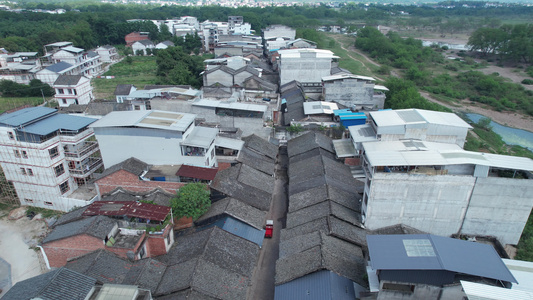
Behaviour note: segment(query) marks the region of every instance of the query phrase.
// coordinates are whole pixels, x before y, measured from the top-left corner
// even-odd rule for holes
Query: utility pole
[[[43,99],[43,106],[46,102],[45,97],[44,98],[44,93],[42,89],[43,88],[40,89]]]

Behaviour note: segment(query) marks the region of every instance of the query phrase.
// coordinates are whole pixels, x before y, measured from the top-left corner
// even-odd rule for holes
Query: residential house
[[[90,253],[99,249],[105,249],[122,257],[134,260],[166,254],[174,243],[173,222],[170,207],[132,201],[96,201],[89,205],[72,212],[74,216],[67,220],[63,218],[43,240],[41,246],[50,267],[60,267],[65,265],[69,259]]]
[[[278,63],[280,78],[280,85],[283,85],[292,81],[295,80],[299,81],[303,86],[311,88],[315,87],[321,90],[322,86],[322,78],[331,75],[331,70],[338,57],[328,50],[316,49],[288,49],[286,50],[278,50],[279,58]]]
[[[209,168],[199,167],[187,165],[182,165],[175,174],[179,179],[179,181],[184,183],[191,182],[201,182],[209,184],[215,177],[217,172],[218,172],[218,168]]]
[[[125,191],[147,193],[157,189],[161,189],[166,192],[174,195],[184,184],[184,183],[177,182],[161,181],[159,177],[152,181],[148,175],[152,167],[142,161],[133,157],[132,157],[105,169],[98,177],[95,182],[95,186],[99,195],[103,196],[112,192],[119,188]]]
[[[465,143],[467,134],[472,127],[458,116],[452,113],[441,112],[416,109],[403,109],[401,110],[391,110],[375,111],[369,112],[367,124],[348,127],[355,152],[351,152],[357,157],[361,155],[362,151],[362,143],[374,141],[394,141],[408,139],[445,143],[451,143],[463,147]]]
[[[287,42],[285,49],[286,48],[292,49],[297,48],[307,48],[316,49],[317,47],[317,43],[312,41],[300,38],[298,39]]]
[[[108,63],[117,62],[120,58],[116,48],[113,46],[109,45],[105,45],[99,47],[95,49],[95,52],[99,55],[102,62]]]
[[[118,84],[114,92],[118,103],[126,103],[130,106],[130,110],[151,110],[151,104],[152,100],[160,99],[167,100],[175,99],[184,100],[190,100],[202,96],[202,92],[198,90],[193,89],[189,86],[150,86],[150,88],[146,88],[138,91],[132,84]]]
[[[478,281],[492,285],[509,288],[516,280],[497,253],[491,245],[426,234],[416,234],[414,235],[368,235],[369,263],[372,270],[369,274],[369,278],[374,277],[372,289],[379,299],[391,299],[397,295],[402,295],[402,299],[460,299],[464,297],[460,280]]]
[[[99,142],[103,160],[105,165],[112,166],[132,157],[136,158],[148,164],[155,165],[175,165],[186,164],[204,167],[216,167],[217,163],[214,148],[214,143],[218,130],[214,128],[199,127],[195,126],[195,115],[168,111],[118,111],[110,113],[91,125]]]
[[[131,84],[118,84],[115,89],[114,94],[116,98],[117,103],[124,103],[124,102],[132,92],[134,92],[137,90],[136,87]]]
[[[95,191],[89,186],[79,189],[83,185],[90,179],[95,171],[103,166],[100,156],[98,143],[94,140],[94,132],[89,126],[97,119],[60,114],[54,109],[43,107],[30,107],[0,116],[0,139],[2,143],[0,149],[2,157],[1,165],[7,180],[11,182],[16,191],[21,204],[63,211],[68,211],[76,206],[84,206],[92,202],[97,196]]]
[[[158,299],[203,298],[211,298],[232,300],[245,299],[251,285],[251,279],[259,254],[259,247],[254,243],[223,230],[216,226],[191,234],[177,237],[175,245],[170,249],[169,253],[155,258],[150,258],[132,262],[121,258],[105,250],[99,250],[71,260],[66,267],[80,273],[94,276],[100,283],[133,284],[152,291],[152,295]]]
[[[533,201],[529,195],[533,192],[532,178],[533,160],[527,158],[466,151],[456,144],[409,140],[395,141],[367,142],[362,143],[364,152],[362,165],[366,176],[362,207],[363,220],[366,228],[371,229],[400,223],[443,236],[455,234],[494,236],[503,244],[517,244],[533,206]]]
[[[305,117],[303,106],[305,101],[305,94],[300,83],[296,81],[292,81],[280,86],[281,102],[281,109],[282,115],[281,124],[286,126],[291,125],[291,122],[296,121],[302,121]]]
[[[155,49],[167,49],[169,47],[174,47],[174,43],[170,41],[166,40],[168,41],[165,41],[161,42],[156,45],[155,44]]]
[[[49,84],[51,87],[60,75],[75,75],[79,74],[76,69],[76,67],[66,62],[58,62],[58,63],[48,66],[40,70],[35,73],[35,78],[40,80],[44,83]]]
[[[155,47],[152,41],[148,40],[138,40],[140,41],[135,41],[131,46],[134,55],[145,55],[149,54],[147,51],[147,49],[154,49]]]
[[[58,102],[59,106],[65,107],[74,104],[79,105],[83,105],[87,104],[94,99],[92,92],[92,87],[90,83],[90,79],[84,76],[80,75],[60,75],[54,83],[52,87],[55,89],[55,94],[54,99]]]
[[[17,52],[12,54],[4,53],[0,53],[0,80],[10,80],[20,84],[28,84],[31,80],[35,79],[35,73],[42,68],[38,56],[38,52]]]
[[[286,26],[282,25],[272,25],[262,30],[263,43],[265,46],[265,53],[269,51],[285,48],[288,42],[295,40],[296,30]]]
[[[337,104],[332,102],[318,101],[309,101],[303,103],[303,107],[304,113],[307,116],[308,120],[320,124],[327,122],[331,122],[335,110],[339,110]]]
[[[143,40],[149,40],[149,33],[147,32],[134,32],[127,34],[125,37],[126,46],[129,47],[131,47],[133,43]]]
[[[335,160],[330,138],[318,133],[310,132],[288,141],[287,148],[289,159],[289,188],[288,192],[289,200],[286,227],[281,230],[279,258],[276,263],[275,292],[275,299],[358,299],[361,292],[366,291],[368,285],[365,272],[365,262],[363,250],[366,246],[366,230],[362,228],[359,210],[359,197],[354,185],[347,166]]]
[[[374,84],[375,79],[371,77],[345,74],[336,75],[326,76],[322,78],[322,82],[323,86],[322,95],[325,101],[335,102],[340,104],[345,107],[354,108],[383,109],[385,100],[385,96],[384,92],[389,91],[386,87]]]
[[[131,285],[105,284],[101,285],[96,279],[79,273],[66,268],[59,268],[43,274],[18,282],[4,295],[2,299],[11,300],[18,300],[41,299],[58,300],[69,299],[74,300],[97,299],[111,299],[108,297],[116,297],[120,295],[121,299],[128,300],[152,300],[151,292],[147,289],[142,289],[137,286]]]
[[[68,71],[70,73],[61,72],[64,68],[60,70],[56,67],[50,71],[66,75],[83,75],[90,78],[103,72],[101,65],[102,64],[99,54],[93,51],[85,51],[84,49],[72,46],[72,42],[59,42],[50,44],[44,46],[45,51],[45,55],[40,59],[43,66],[47,67],[55,65],[59,63],[67,63],[71,66]],[[54,75],[49,72],[40,73],[44,71],[42,70],[35,76],[42,81],[47,82],[39,77],[43,77],[48,80],[51,86],[57,78],[56,76],[49,79],[45,78]]]

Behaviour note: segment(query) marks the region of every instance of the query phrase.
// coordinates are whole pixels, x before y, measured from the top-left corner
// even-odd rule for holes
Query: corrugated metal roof
[[[182,165],[177,172],[176,175],[179,176],[194,178],[205,180],[213,180],[216,175],[217,171],[218,173],[218,168],[206,168],[187,165]]]
[[[533,292],[533,262],[524,261],[507,259],[502,259],[505,264],[511,272],[516,279],[517,279],[518,283],[513,283],[512,289],[521,290],[531,292]]]
[[[66,62],[60,62],[53,65],[46,67],[46,69],[56,73],[72,68],[74,66]]]
[[[23,132],[39,135],[46,135],[54,132],[58,130],[77,131],[84,128],[98,120],[96,119],[85,117],[75,116],[63,114],[57,114],[37,122],[23,128],[20,130]]]
[[[333,146],[335,150],[337,157],[341,158],[354,156],[356,153],[356,151],[351,140],[349,139],[341,139],[339,140],[333,140]]]
[[[63,50],[74,53],[80,53],[84,51],[84,49],[72,46],[66,46],[68,47],[64,47],[60,49]]]
[[[83,214],[85,216],[92,216],[96,215],[109,216],[123,216],[134,217],[158,221],[164,221],[171,211],[170,207],[146,203],[129,201],[96,201],[89,205]]]
[[[223,137],[217,136],[215,139],[215,144],[216,146],[235,150],[241,150],[244,144],[244,141],[240,140]]]
[[[184,141],[181,142],[182,145],[189,146],[205,148],[209,148],[209,147],[213,142],[218,133],[218,128],[199,127],[195,127],[191,133],[187,137]]]
[[[4,114],[0,116],[0,124],[1,124],[13,127],[17,127],[26,124],[30,122],[48,115],[51,115],[57,113],[57,110],[52,108],[42,107],[32,107],[19,110],[12,113]]]
[[[192,122],[194,122],[196,115],[192,114],[163,111],[150,110],[148,111],[115,111],[108,114],[90,126],[94,128],[107,127],[139,127],[152,128],[176,131],[185,131]]]
[[[371,77],[357,75],[349,74],[340,74],[338,75],[334,75],[322,77],[322,81],[331,81],[343,79],[357,79],[369,81],[375,81],[375,79]]]
[[[333,114],[333,111],[338,109],[338,107],[336,103],[330,102],[317,101],[314,101],[310,102],[304,102],[303,105],[304,110],[304,114],[308,115],[315,114]]]
[[[370,112],[370,114],[378,126],[396,126],[400,125],[404,126],[408,124],[415,124],[419,123],[424,124],[439,124],[453,127],[472,128],[470,125],[456,115],[452,113],[441,112],[418,109],[405,109],[401,110],[385,110]]]
[[[465,164],[482,165],[491,167],[520,170],[533,171],[533,160],[525,157],[519,157],[468,151],[464,150],[455,144],[439,143],[429,142],[425,141],[420,143],[424,145],[426,149],[419,147],[409,147],[401,141],[382,141],[378,142],[366,142],[362,144],[369,162],[373,166],[399,166],[444,165],[454,165]]]
[[[259,230],[247,224],[232,217],[226,217],[213,224],[213,225],[233,234],[256,244],[261,248],[264,238],[265,230]]]
[[[443,270],[488,278],[510,282],[517,282],[492,246],[484,244],[443,237],[427,234],[415,234],[413,235],[367,235],[367,240],[372,268],[376,270]],[[405,241],[407,240],[413,240],[417,241],[428,240],[432,248],[434,255],[427,251],[423,251],[427,245],[423,243],[415,243],[414,248],[418,247],[420,251],[414,250],[410,256]]]
[[[230,102],[214,100],[202,99],[192,102],[193,106],[200,106],[217,108],[224,108],[238,110],[252,111],[265,112],[267,111],[267,106],[265,105],[254,104],[250,104],[239,102]]]
[[[274,300],[284,300],[288,299],[293,300],[325,300],[329,299],[334,300],[350,300],[357,299],[354,288],[353,281],[327,270],[323,270],[312,273],[275,287],[275,291]]]
[[[504,288],[477,283],[465,281],[461,280],[461,284],[464,291],[469,300],[524,300],[533,299],[533,293],[525,291]]]

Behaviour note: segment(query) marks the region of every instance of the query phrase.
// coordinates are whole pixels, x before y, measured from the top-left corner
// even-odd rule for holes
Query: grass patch
[[[26,210],[26,214],[34,213],[35,215],[40,214],[45,218],[58,217],[62,215],[64,213],[60,211],[53,210],[37,207],[29,206]]]
[[[114,93],[115,89],[118,84],[132,84],[140,89],[149,84],[156,84],[157,80],[156,74],[157,66],[155,56],[133,56],[131,65],[124,60],[110,67],[109,71],[103,74],[103,76],[116,76],[113,79],[95,78],[92,81],[95,97],[99,99],[106,99],[111,100],[115,98]]]
[[[21,98],[9,97],[0,97],[0,113],[26,105],[35,106],[39,105],[43,103],[43,98],[41,97],[25,97]]]
[[[346,69],[353,73],[353,74],[374,77],[377,73],[378,67],[370,63],[365,64],[361,62],[367,61],[364,57],[353,51],[348,51],[342,48],[341,45],[345,48],[348,49],[354,45],[355,40],[353,37],[344,35],[339,37],[338,36],[336,41],[332,36],[332,34],[325,34],[327,42],[326,43],[327,46],[326,49],[331,50],[335,55],[340,57],[339,62],[339,67]]]

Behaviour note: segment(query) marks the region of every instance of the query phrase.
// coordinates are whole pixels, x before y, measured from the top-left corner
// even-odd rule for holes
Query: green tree
[[[161,24],[159,28],[158,40],[161,42],[166,40],[170,40],[172,38],[172,34],[169,30],[169,27],[165,24]]]
[[[190,217],[194,220],[198,219],[201,216],[208,210],[211,204],[210,197],[210,193],[206,185],[202,183],[189,183],[178,190],[176,197],[170,200],[174,216],[178,218],[184,217]]]

